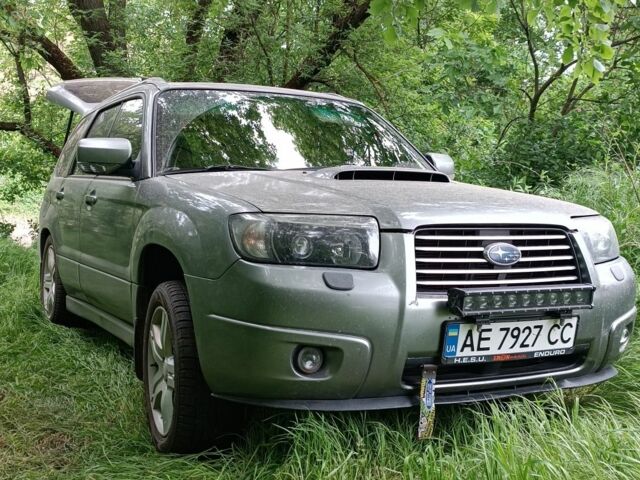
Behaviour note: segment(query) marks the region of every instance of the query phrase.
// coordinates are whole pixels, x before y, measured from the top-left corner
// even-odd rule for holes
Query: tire
[[[143,377],[145,406],[152,440],[158,451],[168,453],[194,453],[203,451],[213,446],[226,446],[229,439],[227,435],[231,425],[241,419],[236,413],[237,407],[227,402],[213,398],[201,372],[197,351],[188,297],[184,283],[177,281],[169,281],[161,284],[156,288],[150,298],[145,321],[143,343]]]
[[[61,325],[70,326],[74,325],[76,317],[68,312],[66,308],[66,292],[59,275],[57,267],[57,262],[55,250],[51,236],[46,239],[40,265],[40,299],[45,316],[53,323]]]

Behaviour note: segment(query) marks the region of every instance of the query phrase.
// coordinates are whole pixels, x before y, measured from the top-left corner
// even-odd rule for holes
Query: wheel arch
[[[134,359],[136,376],[142,380],[142,350],[144,327],[149,299],[156,287],[161,283],[172,280],[178,280],[184,282],[184,269],[178,257],[170,248],[158,243],[149,243],[142,248],[137,263],[137,275],[133,280],[137,287],[134,300],[135,308],[134,341]]]
[[[44,247],[48,238],[52,235],[49,229],[45,227],[45,228],[41,229],[39,236],[39,245],[38,245],[40,257],[41,259],[44,251]]]

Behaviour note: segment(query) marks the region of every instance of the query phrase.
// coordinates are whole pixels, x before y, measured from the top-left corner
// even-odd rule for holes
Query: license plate
[[[509,321],[491,322],[486,324],[464,323],[450,323],[446,325],[442,356],[443,362],[456,364],[492,362],[549,357],[573,353],[578,321],[577,316],[566,319],[546,319],[523,321]]]

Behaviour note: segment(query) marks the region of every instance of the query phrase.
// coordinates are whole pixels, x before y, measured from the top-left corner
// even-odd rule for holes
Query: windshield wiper
[[[212,165],[204,167],[198,168],[184,169],[173,167],[162,172],[164,174],[178,174],[187,173],[210,172],[225,171],[260,170],[262,171],[270,169],[262,167],[242,166],[244,165],[223,164],[219,165]]]

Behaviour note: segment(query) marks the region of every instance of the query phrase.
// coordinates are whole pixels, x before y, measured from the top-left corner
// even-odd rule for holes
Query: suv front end
[[[354,410],[404,407],[417,404],[420,373],[423,364],[437,366],[436,403],[456,403],[600,383],[616,374],[612,364],[626,349],[636,316],[634,274],[625,259],[618,256],[615,236],[606,247],[601,230],[587,236],[584,232],[585,219],[576,219],[571,227],[538,224],[421,226],[411,231],[381,231],[379,264],[373,269],[333,268],[327,266],[281,265],[240,258],[216,281],[188,276],[187,283],[192,298],[207,298],[207,302],[192,302],[202,371],[215,396],[253,404],[320,410]],[[443,360],[444,327],[450,323],[473,323],[478,325],[509,320],[524,321],[546,318],[562,323],[567,318],[578,319],[573,349],[524,359],[480,360],[448,363]],[[585,308],[519,307],[516,314],[499,307],[487,315],[463,316],[451,307],[451,292],[462,288],[485,289],[488,300],[516,285],[519,292],[541,292],[583,289],[593,292]],[[495,267],[482,257],[487,246],[500,241],[519,247],[523,257],[512,267]],[[307,359],[310,365],[308,372],[299,367]],[[551,296],[552,302],[562,302],[562,297]],[[594,252],[601,256],[594,263]]]

